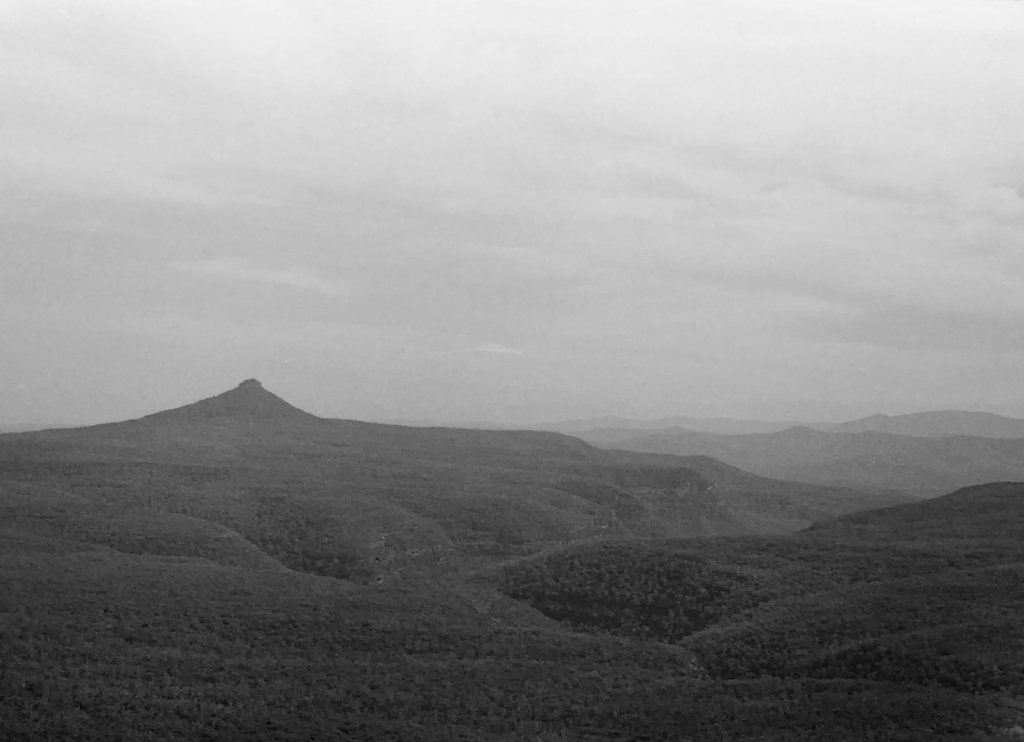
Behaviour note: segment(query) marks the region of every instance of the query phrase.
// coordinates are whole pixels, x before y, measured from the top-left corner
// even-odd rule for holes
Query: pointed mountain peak
[[[231,420],[250,423],[259,422],[310,421],[319,418],[296,407],[270,392],[256,379],[247,379],[229,391],[185,406],[149,415],[140,419],[149,422],[197,422],[211,420]]]

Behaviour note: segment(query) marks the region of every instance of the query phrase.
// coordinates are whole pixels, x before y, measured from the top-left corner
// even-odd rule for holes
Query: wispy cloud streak
[[[523,351],[517,349],[511,348],[495,343],[488,343],[479,346],[475,349],[479,352],[496,355],[524,355]]]
[[[351,292],[345,282],[325,279],[300,268],[270,268],[258,266],[243,260],[232,258],[220,258],[207,260],[176,261],[172,265],[181,272],[218,278],[226,280],[270,284],[284,286],[331,296],[347,296]]]

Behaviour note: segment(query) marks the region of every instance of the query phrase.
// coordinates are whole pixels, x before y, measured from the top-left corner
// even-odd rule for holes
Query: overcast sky
[[[1005,0],[691,0],[0,0],[0,422],[99,422],[137,416],[218,393],[249,377],[314,414],[374,420],[405,418],[523,422],[606,415],[654,418],[679,414],[822,420],[931,409],[966,408],[1024,415],[1024,2]]]

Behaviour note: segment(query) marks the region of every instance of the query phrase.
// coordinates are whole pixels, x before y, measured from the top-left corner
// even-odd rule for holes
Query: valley
[[[1024,126],[1024,0],[624,2],[221,0],[214,2],[7,0],[0,16],[0,742],[1024,742]]]
[[[895,490],[816,485],[761,477],[705,456],[602,450],[570,436],[548,432],[408,428],[310,416],[250,380],[218,396],[128,422],[0,436],[0,621],[4,662],[0,729],[5,739],[579,739],[820,740],[823,728],[844,739],[1006,739],[1021,717],[1016,701],[1024,685],[1024,649],[1012,628],[1022,621],[1021,485],[989,485],[925,501]]]

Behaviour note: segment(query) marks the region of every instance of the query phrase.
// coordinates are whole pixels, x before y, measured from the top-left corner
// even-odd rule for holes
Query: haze
[[[1024,3],[1007,0],[692,0],[688,2],[253,1],[5,0],[0,15],[0,422],[84,423],[133,417],[219,393],[249,376],[315,415],[373,420],[405,418],[523,422],[604,415],[651,418],[678,414],[821,420],[952,407],[1024,415]]]

